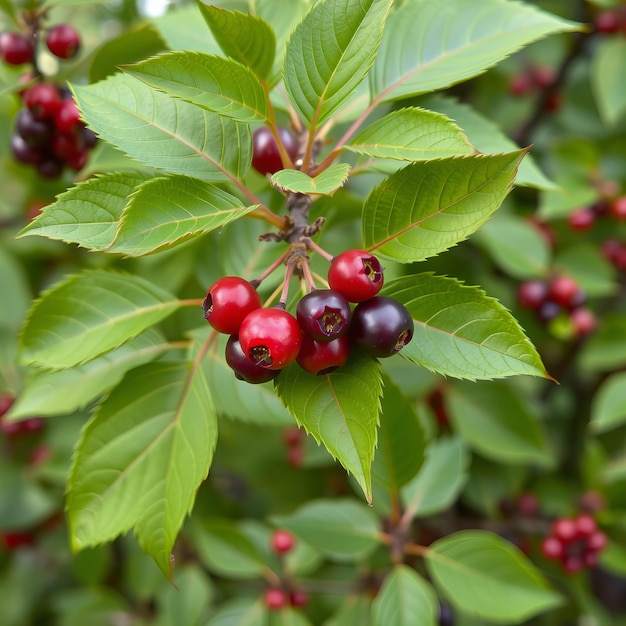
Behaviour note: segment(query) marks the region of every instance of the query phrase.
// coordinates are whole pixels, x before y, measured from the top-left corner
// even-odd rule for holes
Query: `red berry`
[[[236,378],[252,384],[260,384],[273,379],[278,375],[279,371],[270,370],[252,363],[246,356],[241,347],[238,337],[235,335],[231,335],[228,340],[225,351],[225,358],[227,363],[235,373]]]
[[[61,59],[71,59],[76,55],[80,47],[80,38],[78,33],[70,24],[60,24],[48,30],[46,34],[46,45],[51,53]]]
[[[367,300],[378,294],[384,283],[383,270],[378,259],[366,251],[353,249],[345,251],[332,259],[328,274],[328,279],[331,289],[337,291],[350,302],[357,303]]]
[[[58,108],[54,117],[54,122],[57,130],[61,132],[68,133],[74,130],[75,127],[80,124],[80,112],[74,100],[70,97],[62,101]]]
[[[287,606],[289,602],[289,598],[286,592],[282,589],[272,588],[267,591],[265,595],[265,603],[267,608],[271,610],[278,610],[282,609]]]
[[[20,65],[32,62],[34,57],[34,47],[32,39],[20,33],[14,32],[4,32],[0,34],[0,57],[5,62],[11,65]]]
[[[318,341],[304,334],[302,340],[302,344],[296,360],[299,366],[307,372],[316,375],[324,375],[330,373],[346,363],[349,355],[349,342],[347,337],[343,336],[331,341]]]
[[[296,359],[302,343],[302,334],[296,319],[292,315],[280,308],[262,308],[253,311],[246,316],[241,325],[239,333],[239,340],[246,356],[255,364],[272,370],[278,370],[284,368]]]
[[[401,303],[390,297],[384,296],[377,296],[357,305],[353,313],[349,336],[352,343],[375,357],[381,358],[390,357],[398,352],[412,340],[414,329],[414,322],[409,312]]]
[[[292,590],[290,597],[290,602],[291,606],[298,608],[304,607],[308,604],[309,600],[309,594],[303,589],[300,588]]]
[[[553,301],[561,306],[568,308],[574,303],[579,295],[580,291],[578,284],[574,279],[568,276],[558,276],[551,281],[548,291],[548,297]]]
[[[541,89],[544,89],[550,86],[554,82],[555,74],[554,70],[552,68],[545,66],[538,66],[533,68],[532,75],[533,81],[535,85]]]
[[[44,119],[53,118],[61,103],[61,96],[56,86],[50,83],[44,82],[39,82],[26,89],[23,95],[23,100],[25,105],[34,115],[36,119]]]
[[[568,218],[569,225],[575,230],[582,231],[589,230],[594,224],[596,217],[595,213],[589,206],[584,208],[578,209],[569,215]]]
[[[536,496],[531,493],[522,493],[518,499],[517,507],[519,512],[521,516],[531,517],[536,516],[539,512],[539,503]]]
[[[578,529],[575,520],[567,518],[560,518],[555,521],[553,525],[552,532],[553,536],[561,541],[561,542],[568,543],[574,540],[578,535]]]
[[[601,12],[597,15],[594,23],[596,32],[603,34],[612,34],[618,31],[620,27],[621,19],[619,14],[617,11],[607,10]]]
[[[253,148],[252,167],[263,175],[272,174],[284,168],[279,149],[275,139],[270,130],[266,126],[256,130],[253,134]],[[297,157],[298,149],[298,145],[295,137],[288,129],[280,127],[277,130],[286,151],[292,161]]]
[[[305,432],[297,426],[288,426],[283,432],[283,440],[285,444],[289,447],[297,446],[301,444],[305,436]]]
[[[515,74],[510,80],[509,85],[509,90],[511,94],[517,97],[525,96],[531,92],[534,86],[531,77],[526,73]]]
[[[292,550],[295,544],[294,536],[288,531],[279,529],[279,530],[274,531],[271,537],[271,544],[274,551],[280,554],[286,553]]]
[[[518,303],[524,308],[533,309],[538,309],[544,302],[547,296],[548,288],[545,282],[540,280],[530,280],[522,283],[519,286],[517,294]]]
[[[589,538],[597,529],[596,521],[591,515],[583,514],[574,519],[577,531],[577,536],[580,538]]]
[[[597,530],[591,534],[588,539],[587,544],[588,549],[594,552],[598,552],[604,549],[607,545],[608,541],[607,537],[604,532]]]
[[[287,461],[290,466],[296,469],[301,468],[303,463],[305,451],[304,450],[304,446],[300,445],[296,445],[289,448],[287,456]]]
[[[571,313],[570,318],[577,335],[582,336],[591,333],[596,327],[596,317],[592,311],[584,307],[575,308]]]
[[[613,200],[610,206],[610,212],[612,216],[616,219],[620,221],[626,220],[626,196],[620,196]]]
[[[563,568],[566,573],[572,574],[576,573],[584,568],[585,564],[583,557],[577,555],[565,557],[562,562]]]
[[[31,546],[34,542],[34,537],[32,533],[24,532],[19,532],[6,532],[1,535],[4,546],[9,550],[14,550],[22,546]]]
[[[297,304],[296,315],[299,324],[304,334],[318,341],[330,341],[346,334],[348,330],[351,317],[351,311],[349,303],[343,296],[334,290],[314,290],[304,296]]]
[[[564,544],[558,539],[552,536],[547,536],[543,541],[541,545],[542,552],[546,558],[553,559],[559,559],[563,556],[565,552],[564,548]]]
[[[88,155],[87,151],[77,151],[69,156],[66,161],[66,163],[72,170],[77,171],[81,170],[86,164],[88,159]]]
[[[259,294],[250,282],[237,276],[227,276],[216,281],[209,289],[203,303],[204,316],[212,327],[219,332],[232,335],[237,334],[244,319],[251,312],[261,307],[261,302]]]

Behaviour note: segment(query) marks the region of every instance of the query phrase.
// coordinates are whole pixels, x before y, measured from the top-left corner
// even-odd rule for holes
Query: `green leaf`
[[[304,120],[317,126],[321,124],[343,105],[365,77],[375,59],[391,0],[322,0],[317,2],[293,32],[287,46],[284,67],[285,87],[296,110]]]
[[[408,107],[390,113],[368,126],[350,141],[345,148],[358,154],[363,154],[374,158],[393,159],[404,161],[419,161],[459,155],[468,155],[474,153],[474,149],[459,127],[445,116],[434,112],[415,107]]]
[[[191,5],[168,11],[161,16],[152,18],[152,23],[166,43],[169,50],[193,50],[211,54],[220,54],[221,50],[203,19],[198,6]]]
[[[533,41],[554,33],[577,30],[579,25],[544,12],[530,5],[504,0],[483,0],[478,8],[474,0],[451,0],[442,4],[439,0],[425,0],[418,2],[405,2],[390,14],[378,55],[370,74],[372,95],[386,101],[420,94],[447,87],[477,75]]]
[[[381,371],[377,361],[360,355],[352,355],[346,364],[331,374],[320,376],[310,375],[296,365],[285,368],[275,382],[275,388],[281,400],[300,425],[330,452],[355,478],[365,494],[367,500],[371,502],[371,466],[377,442],[377,430],[382,390]]]
[[[119,74],[88,86],[73,86],[73,93],[85,121],[98,135],[130,156],[150,166],[173,173],[183,174],[206,180],[224,180],[230,175],[239,178],[245,174],[251,162],[251,135],[248,125],[214,114],[188,103],[171,97],[126,74]]]
[[[271,176],[270,183],[274,186],[283,191],[290,191],[296,193],[324,195],[331,195],[338,189],[344,185],[349,175],[352,166],[345,163],[335,163],[313,178],[299,170],[291,169],[280,170]]]
[[[363,594],[359,595],[351,595],[347,597],[337,611],[330,619],[324,622],[323,626],[371,626],[372,600],[367,596]]]
[[[444,375],[473,380],[497,378],[521,374],[549,377],[536,350],[515,319],[504,307],[477,287],[467,286],[452,278],[423,273],[400,278],[386,284],[382,292],[397,299],[405,305],[411,314],[415,324],[413,340],[399,353],[417,364]]]
[[[402,490],[402,499],[406,511],[410,511],[411,516],[426,517],[447,509],[457,498],[467,479],[470,456],[463,442],[459,437],[454,436],[433,441],[427,449],[425,461],[416,477],[409,482]]]
[[[546,277],[551,259],[551,249],[545,237],[540,233],[538,229],[527,220],[511,215],[500,215],[496,213],[493,219],[487,221],[476,235],[474,241],[484,247],[496,264],[509,275],[518,279],[541,278]]]
[[[89,270],[61,282],[42,295],[34,304],[20,336],[20,359],[23,364],[38,365],[53,369],[64,369],[83,363],[119,346],[169,315],[179,307],[179,301],[167,292],[137,276],[98,270]]]
[[[510,543],[493,533],[477,530],[469,530],[455,533],[435,542],[425,554],[426,567],[435,584],[442,589],[449,602],[464,612],[486,619],[506,623],[520,623],[539,613],[552,609],[562,603],[561,597],[549,587],[538,571],[522,553]]]
[[[239,199],[210,183],[181,175],[175,175],[168,177],[154,178],[142,184],[133,192],[123,213],[114,241],[107,251],[121,253],[131,256],[139,256],[159,251],[186,241],[191,237],[203,234],[222,227],[254,210],[258,205],[244,207]]]
[[[31,302],[32,297],[29,286],[29,280],[24,267],[3,245],[0,249],[0,292],[2,296],[0,300],[0,328],[9,329],[12,335],[22,324]]]
[[[372,467],[372,472],[374,479],[384,485],[393,493],[403,486],[417,474],[424,460],[425,435],[412,403],[405,397],[397,386],[389,376],[383,375],[384,391],[381,408],[378,446]]]
[[[421,626],[435,626],[438,622],[438,610],[439,604],[435,593],[429,583],[411,568],[405,565],[398,565],[386,578],[373,604],[374,619],[373,626],[413,626],[417,623]]]
[[[608,313],[601,318],[599,327],[582,347],[580,357],[580,365],[583,370],[598,372],[599,371],[607,371],[624,367],[624,356],[626,352],[626,319],[622,312]]]
[[[244,13],[231,11],[213,6],[209,6],[198,0],[198,5],[205,20],[224,53],[236,61],[251,68],[261,79],[267,79],[273,67],[276,45],[274,32],[270,25],[259,17]]]
[[[128,202],[128,198],[136,187],[149,179],[148,175],[137,172],[126,172],[101,175],[82,182],[60,194],[55,202],[44,207],[43,211],[20,232],[18,236],[37,235],[70,243],[76,243],[83,247],[95,250],[106,250],[113,241],[122,213]]]
[[[581,290],[590,298],[612,297],[616,292],[616,269],[603,253],[601,247],[589,240],[564,247],[554,258],[553,265],[576,280]]]
[[[223,603],[205,626],[268,626],[268,621],[267,610],[262,599],[248,598],[238,598]]]
[[[172,96],[227,117],[244,122],[265,121],[269,116],[267,103],[262,85],[254,73],[247,67],[231,59],[189,51],[164,54],[131,66],[124,66],[124,71],[151,86]]]
[[[205,625],[205,619],[206,607],[210,604],[214,594],[211,580],[197,564],[186,564],[176,573],[176,586],[168,583],[163,592],[155,598],[159,617],[164,619],[166,625],[183,624],[187,626],[196,626]]]
[[[78,549],[102,543],[133,529],[143,549],[153,557],[165,575],[171,578],[171,551],[177,534],[186,516],[191,511],[197,488],[207,475],[217,440],[217,420],[205,373],[201,363],[160,362],[148,364],[131,371],[100,406],[83,431],[75,455],[69,479],[68,509],[72,548]]]
[[[516,172],[525,150],[504,155],[457,157],[413,163],[392,174],[370,193],[364,205],[362,223],[364,242],[367,249],[401,262],[419,261],[438,254],[465,239],[479,228],[500,205],[510,190]]]
[[[445,396],[448,409],[454,424],[454,430],[469,443],[473,449],[487,458],[512,465],[536,465],[545,467],[553,465],[554,453],[549,448],[543,428],[532,410],[522,398],[509,384],[503,381],[486,381],[479,384],[460,381],[450,386]]]
[[[156,330],[150,329],[115,349],[82,365],[69,369],[57,371],[34,370],[30,372],[20,393],[9,414],[9,418],[19,418],[37,416],[68,415],[82,408],[111,388],[117,385],[127,371],[154,359],[167,347],[165,340]]]
[[[322,551],[334,560],[345,561],[362,560],[379,545],[378,534],[378,519],[372,510],[365,505],[352,499],[320,499],[308,503],[300,507],[295,513],[285,516],[273,516],[272,521],[278,526],[293,532],[296,536]]]
[[[516,151],[520,147],[506,135],[494,122],[480,114],[468,104],[459,102],[451,98],[438,95],[426,99],[424,106],[431,108],[447,116],[456,122],[461,128],[471,143],[476,149],[484,154],[496,154]],[[531,153],[525,156],[520,165],[515,180],[515,185],[529,186],[544,190],[553,190],[558,189],[557,185],[547,178],[536,164]]]
[[[607,125],[613,126],[626,112],[626,84],[623,79],[626,72],[626,40],[622,37],[607,37],[599,41],[592,58],[590,73],[592,90],[601,116]]]
[[[590,426],[592,432],[599,433],[607,432],[620,426],[626,423],[626,372],[618,372],[613,374],[604,381],[593,398]]]

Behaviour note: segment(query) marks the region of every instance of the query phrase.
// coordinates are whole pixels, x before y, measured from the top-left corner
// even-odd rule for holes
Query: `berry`
[[[337,291],[350,302],[357,303],[362,302],[376,296],[382,287],[384,281],[383,270],[378,259],[367,252],[353,249],[345,251],[332,259],[328,274],[328,281],[331,289]]]
[[[61,103],[61,96],[55,85],[45,82],[39,82],[26,89],[23,95],[23,101],[26,107],[32,112],[36,119],[43,119],[52,118],[56,113]]]
[[[6,532],[1,534],[2,542],[7,550],[14,550],[22,546],[31,546],[34,542],[34,537],[32,533],[15,531],[17,532]]]
[[[348,330],[351,317],[351,310],[348,301],[338,292],[329,289],[327,290],[314,290],[304,296],[297,304],[296,316],[303,333],[318,341],[330,341],[346,334]]]
[[[54,121],[56,129],[61,132],[66,133],[72,132],[77,125],[80,125],[80,112],[74,100],[70,97],[62,101],[57,110],[54,117]]]
[[[574,520],[567,518],[560,518],[553,523],[552,533],[555,537],[563,542],[569,542],[575,539],[578,534],[578,530],[576,522]]]
[[[602,34],[612,34],[618,31],[620,27],[621,21],[619,13],[611,10],[601,12],[596,16],[594,24],[596,32]]]
[[[209,289],[203,303],[204,316],[212,327],[219,332],[232,335],[238,333],[242,322],[249,313],[261,307],[260,296],[250,282],[242,278],[234,276],[227,276],[216,281]]]
[[[608,541],[606,536],[601,530],[597,530],[589,536],[587,544],[589,549],[595,552],[598,552],[604,549],[607,545]]]
[[[277,376],[280,371],[274,371],[254,364],[247,358],[241,347],[238,337],[235,335],[231,335],[228,340],[226,345],[225,354],[226,362],[234,372],[237,379],[253,384],[260,384],[271,380]]]
[[[578,209],[568,216],[569,226],[575,230],[582,231],[589,230],[594,224],[596,218],[596,214],[591,207],[587,207]]]
[[[279,529],[279,530],[274,531],[271,537],[271,544],[272,548],[276,553],[283,554],[291,551],[295,544],[294,536],[288,531]]]
[[[596,328],[596,318],[592,311],[584,307],[579,307],[572,311],[570,318],[573,326],[578,336],[589,334]]]
[[[543,541],[541,547],[543,553],[547,558],[552,559],[559,559],[563,556],[564,552],[564,544],[558,539],[552,536],[547,536]]]
[[[316,375],[324,375],[330,373],[346,363],[349,355],[349,342],[347,337],[340,337],[331,341],[318,341],[304,334],[302,340],[302,344],[296,360],[299,366],[307,372]]]
[[[70,24],[60,24],[48,30],[46,34],[46,44],[50,52],[57,57],[63,59],[71,59],[76,55],[80,47],[80,38],[78,33]]]
[[[305,453],[303,445],[298,445],[289,448],[287,456],[287,461],[290,466],[295,469],[298,469],[302,467]]]
[[[545,282],[538,280],[531,280],[521,283],[518,289],[517,298],[519,303],[523,308],[532,309],[537,309],[543,304],[547,296],[548,289]]]
[[[32,111],[23,107],[18,113],[15,120],[15,127],[17,132],[30,147],[42,147],[48,144],[52,136],[52,127],[47,120],[40,120],[36,118]]]
[[[278,370],[284,368],[296,359],[302,343],[302,334],[296,319],[292,315],[280,308],[262,308],[253,311],[246,316],[241,325],[239,333],[239,338],[243,351],[250,360],[257,365],[273,370]]]
[[[303,430],[296,426],[291,426],[286,428],[283,432],[283,440],[286,446],[291,447],[302,445],[301,444],[305,434]]]
[[[14,158],[21,163],[35,165],[40,163],[45,159],[46,155],[42,148],[30,146],[25,139],[20,134],[16,134],[11,137],[11,148]]]
[[[391,356],[395,354],[411,341],[414,329],[414,322],[408,310],[400,303],[394,299],[386,296],[377,296],[358,305],[354,310],[350,330],[350,338],[353,343],[373,356],[382,358]]]
[[[610,212],[612,216],[616,219],[620,221],[626,220],[626,196],[621,196],[614,199],[610,205]]]
[[[298,588],[291,591],[290,596],[290,605],[296,608],[301,608],[307,605],[309,601],[309,595],[304,589]]]
[[[554,70],[546,66],[538,66],[533,68],[532,75],[533,81],[535,85],[541,89],[545,89],[553,84],[555,76]]]
[[[578,302],[577,297],[579,296],[580,290],[577,283],[573,278],[566,276],[558,276],[551,281],[548,291],[548,297],[554,302],[562,306],[567,308]]]
[[[540,512],[539,503],[536,496],[531,493],[522,493],[518,499],[517,507],[520,515],[528,517],[532,517],[536,516]]]
[[[252,167],[263,175],[273,174],[278,171],[284,168],[281,156],[275,139],[270,130],[266,126],[256,130],[253,134],[253,148]],[[288,155],[292,161],[297,157],[298,149],[298,145],[296,139],[292,133],[285,128],[278,127],[277,131]]]
[[[537,317],[541,322],[546,323],[558,316],[562,308],[556,303],[550,300],[547,300],[541,305],[537,311]]]
[[[509,85],[509,90],[511,94],[517,97],[525,96],[531,92],[534,86],[531,77],[526,73],[515,74],[510,80]]]
[[[278,610],[282,609],[287,606],[289,602],[289,598],[287,594],[284,590],[276,588],[272,588],[267,591],[265,595],[265,604],[268,609],[273,610]]]
[[[34,57],[34,47],[32,39],[23,34],[15,32],[4,32],[0,34],[0,56],[3,61],[11,65],[20,65],[32,62]]]
[[[576,526],[577,534],[578,538],[588,538],[592,536],[596,531],[597,527],[595,519],[591,516],[586,514],[582,514],[574,520]]]
[[[583,493],[580,499],[580,509],[586,511],[593,513],[601,510],[605,508],[606,504],[604,496],[600,493],[596,491],[590,490]]]

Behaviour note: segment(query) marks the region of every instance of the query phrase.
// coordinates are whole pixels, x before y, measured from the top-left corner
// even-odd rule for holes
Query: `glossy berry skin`
[[[287,593],[282,589],[272,588],[267,591],[265,595],[265,604],[268,609],[273,610],[279,610],[285,608],[289,603],[289,597]]]
[[[260,384],[273,379],[278,375],[279,371],[274,371],[254,364],[247,358],[241,347],[238,337],[234,334],[228,339],[225,351],[225,358],[227,363],[235,373],[236,378],[252,384]]]
[[[520,284],[517,295],[518,302],[523,308],[532,309],[538,309],[544,302],[547,296],[548,289],[546,283],[540,280],[529,280]]]
[[[63,59],[70,59],[76,56],[80,47],[80,38],[78,33],[70,24],[60,24],[48,30],[46,34],[46,44],[50,52],[57,57]]]
[[[253,134],[253,148],[252,167],[263,175],[270,175],[284,168],[279,149],[275,139],[270,130],[266,126],[256,130]],[[298,146],[295,136],[287,129],[282,127],[278,127],[277,131],[288,155],[293,162],[297,156],[298,150]]]
[[[34,57],[34,47],[32,39],[20,33],[14,32],[4,32],[0,34],[0,57],[6,63],[13,65],[20,65],[32,62]]]
[[[259,294],[250,282],[237,276],[227,276],[216,281],[209,289],[203,303],[204,316],[212,327],[219,332],[232,335],[238,333],[242,322],[249,313],[261,307],[261,302]]]
[[[23,94],[23,101],[26,107],[34,114],[35,118],[40,120],[54,117],[61,103],[61,97],[59,91],[53,84],[44,82],[39,82],[26,89]]]
[[[296,315],[298,322],[304,334],[318,341],[330,341],[346,334],[348,330],[352,313],[348,301],[338,292],[329,289],[327,290],[314,290],[304,296],[297,304]]]
[[[331,341],[318,341],[309,337],[304,335],[302,340],[302,344],[296,360],[299,366],[307,372],[316,375],[324,375],[330,373],[346,363],[349,355],[349,341],[347,336],[340,337]]]
[[[271,537],[271,546],[274,551],[279,554],[285,554],[291,551],[295,544],[294,536],[288,531],[279,529],[279,530],[274,531]]]
[[[377,296],[358,305],[354,310],[349,335],[351,342],[371,355],[380,358],[390,357],[398,352],[412,340],[414,328],[414,322],[408,310],[400,303],[391,297],[383,296]]]
[[[382,267],[378,259],[366,251],[354,249],[345,251],[332,259],[328,274],[328,281],[331,289],[337,291],[350,302],[357,303],[367,300],[377,295],[382,287],[384,280]]]
[[[296,359],[302,343],[302,333],[295,317],[280,308],[261,308],[253,311],[246,316],[241,325],[239,332],[239,339],[243,350],[246,355],[253,363],[271,370],[279,370],[287,366]]]
[[[554,302],[562,306],[567,308],[571,306],[576,302],[580,292],[579,286],[573,278],[566,276],[558,276],[552,280],[549,286],[549,298]]]

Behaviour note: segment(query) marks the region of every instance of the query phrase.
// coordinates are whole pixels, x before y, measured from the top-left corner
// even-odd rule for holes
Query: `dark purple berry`
[[[233,335],[228,340],[225,351],[226,362],[233,370],[237,378],[252,384],[257,384],[266,382],[278,376],[279,370],[272,370],[256,365],[247,358],[242,349],[237,336]]]
[[[318,341],[330,341],[344,335],[348,330],[351,317],[351,310],[348,301],[339,293],[330,289],[325,290],[314,290],[304,296],[298,303],[296,311],[296,316],[303,333]]]
[[[18,134],[14,134],[11,138],[11,146],[13,155],[16,160],[22,163],[29,164],[39,164],[45,159],[45,152],[40,148],[31,146]]]
[[[18,113],[16,117],[16,130],[29,146],[36,147],[40,147],[48,144],[52,136],[52,129],[47,120],[38,120],[32,112],[28,109],[22,108]]]

